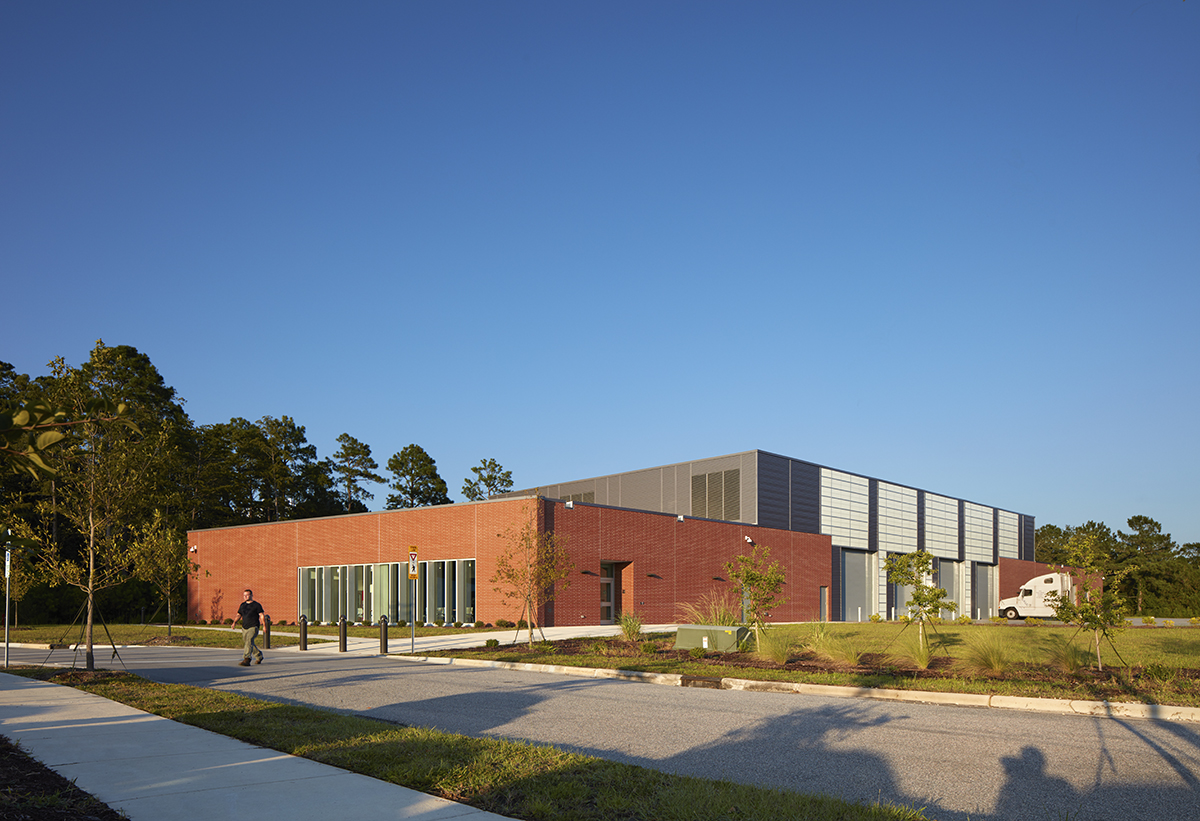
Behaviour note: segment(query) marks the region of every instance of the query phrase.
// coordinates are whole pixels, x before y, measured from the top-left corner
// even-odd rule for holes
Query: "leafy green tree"
[[[574,566],[567,549],[567,538],[538,528],[533,511],[529,511],[521,528],[509,528],[504,535],[508,546],[497,559],[496,570],[490,580],[504,597],[519,602],[528,627],[528,641],[532,650],[534,627],[541,631],[538,614],[545,605],[552,601],[559,590],[569,586],[569,575]]]
[[[293,518],[293,512],[299,504],[303,492],[301,484],[305,468],[316,463],[317,448],[307,442],[304,427],[296,424],[292,418],[285,415],[277,419],[266,415],[257,424],[263,435],[264,473],[262,487],[263,500],[267,507],[270,521],[280,521]]]
[[[958,604],[947,598],[947,591],[933,584],[932,555],[923,550],[910,553],[890,553],[885,560],[885,569],[889,583],[909,589],[909,599],[900,605],[907,608],[911,618],[918,626],[918,639],[923,653],[928,651],[926,625],[930,623],[944,611],[957,612]]]
[[[170,522],[161,510],[155,510],[151,521],[137,528],[130,545],[130,556],[135,577],[152,584],[164,600],[167,610],[167,635],[171,635],[171,626],[174,621],[174,607],[175,595],[190,575],[195,573],[200,567],[189,558],[186,535],[181,528]]]
[[[1147,588],[1153,586],[1155,578],[1170,574],[1169,563],[1174,559],[1177,546],[1169,534],[1163,533],[1160,523],[1144,515],[1137,515],[1126,520],[1131,532],[1118,531],[1116,549],[1113,556],[1113,568],[1128,570],[1124,575],[1120,592],[1128,600],[1136,602],[1136,614],[1146,613],[1144,607]]]
[[[761,631],[765,630],[770,610],[784,603],[783,588],[786,579],[782,567],[775,561],[770,561],[770,547],[753,543],[750,554],[740,554],[724,564],[724,568],[731,581],[741,589],[747,620],[755,631],[756,647],[761,650]]]
[[[343,433],[336,439],[341,448],[333,455],[333,470],[337,475],[345,489],[346,512],[351,512],[355,502],[374,498],[374,494],[367,491],[362,487],[362,482],[385,483],[385,479],[374,472],[379,466],[372,456],[370,446],[354,438],[347,433]]]
[[[470,469],[475,475],[475,479],[464,480],[462,491],[465,498],[470,501],[483,501],[494,495],[510,491],[513,486],[511,471],[504,470],[501,464],[490,458],[481,460],[481,464]]]
[[[387,468],[395,477],[389,486],[397,492],[388,496],[386,509],[399,509],[450,503],[445,482],[438,474],[435,461],[419,445],[411,444],[388,459]]]
[[[1101,639],[1107,639],[1111,645],[1112,639],[1123,626],[1127,612],[1125,601],[1118,591],[1124,578],[1132,571],[1132,565],[1121,568],[1114,567],[1111,545],[1105,542],[1103,531],[1098,528],[1079,528],[1072,533],[1065,548],[1066,561],[1061,570],[1068,573],[1074,567],[1075,595],[1056,593],[1047,594],[1046,601],[1054,610],[1057,620],[1076,625],[1080,630],[1091,630],[1098,669],[1102,670]]]

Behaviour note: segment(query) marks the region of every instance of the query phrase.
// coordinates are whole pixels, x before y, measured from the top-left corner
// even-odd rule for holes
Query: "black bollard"
[[[388,652],[388,620],[386,615],[382,615],[380,618],[380,653],[386,655]]]
[[[307,633],[308,621],[307,616],[301,614],[300,621],[300,638],[299,651],[307,651]]]
[[[264,618],[263,649],[270,650],[271,648],[271,621],[270,617],[264,614]]]
[[[339,652],[347,652],[347,629],[345,616],[344,615],[339,618]]]

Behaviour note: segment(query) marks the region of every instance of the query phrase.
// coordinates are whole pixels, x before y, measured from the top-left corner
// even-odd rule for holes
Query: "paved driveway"
[[[351,654],[275,651],[262,666],[238,668],[238,651],[167,648],[127,648],[120,653],[128,668],[155,680],[194,684],[465,733],[523,739],[673,772],[839,796],[858,802],[884,801],[925,808],[932,819],[1060,819],[1200,819],[1200,729],[1197,725],[737,691],[716,691],[480,668],[457,668]],[[45,658],[45,651],[15,651],[21,661]],[[98,652],[97,665],[116,666]]]

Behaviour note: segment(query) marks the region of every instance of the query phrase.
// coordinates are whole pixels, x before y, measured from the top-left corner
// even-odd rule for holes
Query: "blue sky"
[[[0,358],[36,376],[56,354],[78,364],[99,338],[146,352],[197,423],[292,415],[324,458],[344,431],[369,444],[380,463],[413,441],[433,455],[454,496],[480,458],[497,458],[523,487],[758,448],[1030,514],[1045,525],[1152,515],[1180,541],[1200,541],[1200,367],[1200,4],[1194,2],[926,3],[70,3],[2,1],[0,9],[0,256],[9,298],[0,332]]]

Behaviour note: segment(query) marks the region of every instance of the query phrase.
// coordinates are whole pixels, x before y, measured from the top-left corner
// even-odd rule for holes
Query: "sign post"
[[[415,654],[415,624],[417,612],[417,604],[418,556],[417,546],[410,546],[409,557],[408,577],[412,585],[412,594],[410,600],[410,624],[411,628],[410,649],[410,654]]]

